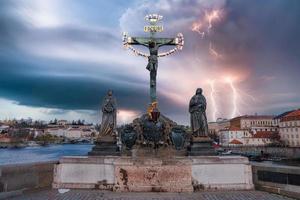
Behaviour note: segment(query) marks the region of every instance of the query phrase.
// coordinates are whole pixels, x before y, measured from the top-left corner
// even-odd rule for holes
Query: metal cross
[[[147,47],[149,50],[149,55],[144,54],[139,52],[131,47],[132,50],[139,55],[143,56],[148,57],[148,64],[146,69],[150,71],[150,97],[151,103],[157,102],[156,87],[156,80],[158,64],[158,57],[165,56],[175,52],[177,50],[182,48],[184,42],[182,34],[178,34],[178,36],[174,38],[158,38],[154,37],[156,32],[163,32],[163,27],[157,25],[157,22],[162,19],[162,16],[155,14],[151,15],[146,15],[145,19],[150,22],[150,26],[145,26],[144,29],[145,32],[150,32],[150,37],[128,37],[125,33],[123,40],[125,46],[127,47],[133,45],[141,45]],[[161,54],[158,53],[159,47],[167,45],[172,46],[176,46],[174,49],[168,52]]]

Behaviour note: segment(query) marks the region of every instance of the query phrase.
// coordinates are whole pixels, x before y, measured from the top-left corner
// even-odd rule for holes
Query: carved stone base
[[[104,138],[97,141],[94,143],[96,144],[92,149],[92,151],[88,153],[88,155],[95,156],[105,156],[109,155],[118,156],[120,155],[120,150],[115,139]]]
[[[193,192],[192,181],[192,173],[191,160],[186,158],[177,159],[165,160],[158,158],[140,158],[137,160],[130,158],[123,158],[118,159],[115,163],[115,183],[114,190],[120,192]]]
[[[208,137],[193,137],[191,143],[191,144],[188,149],[188,155],[191,156],[212,156],[216,155],[216,153],[213,147],[213,141]]]
[[[207,190],[253,190],[252,175],[252,169],[247,158],[238,156],[201,156],[162,158],[136,157],[138,158],[111,156],[65,156],[60,159],[58,164],[54,166],[53,188],[76,189],[90,189],[111,190],[123,192],[187,192]]]

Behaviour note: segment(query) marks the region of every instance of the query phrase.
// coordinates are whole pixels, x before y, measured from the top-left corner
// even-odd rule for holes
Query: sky
[[[296,0],[156,0],[149,1],[133,0],[112,0],[108,1],[88,0],[7,0],[0,2],[0,119],[18,119],[30,117],[37,120],[65,119],[70,120],[84,119],[89,122],[99,123],[101,118],[100,106],[103,98],[109,88],[113,90],[118,103],[118,124],[124,124],[146,112],[149,101],[149,73],[146,69],[147,59],[133,54],[130,50],[123,47],[122,40],[122,33],[127,32],[129,36],[149,36],[142,30],[147,23],[143,17],[148,14],[157,13],[163,16],[162,24],[165,30],[156,37],[175,37],[179,33],[183,34],[185,42],[183,49],[171,55],[159,59],[157,82],[157,93],[160,112],[181,124],[189,124],[188,102],[198,88],[202,87],[207,101],[207,116],[209,121],[214,121],[218,118],[229,118],[246,114],[275,114],[300,107],[300,89],[299,85],[300,63],[300,28],[299,24],[300,14],[300,1]],[[147,53],[147,49],[142,47],[134,47],[140,51]],[[160,52],[169,51],[171,48],[161,48]]]

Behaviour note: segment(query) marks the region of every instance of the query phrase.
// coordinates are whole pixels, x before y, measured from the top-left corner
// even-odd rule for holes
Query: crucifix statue
[[[161,20],[163,16],[155,14],[146,15],[145,19],[150,22],[150,26],[145,26],[144,29],[145,32],[150,32],[150,37],[128,37],[126,33],[124,33],[123,38],[123,43],[125,47],[130,49],[136,54],[148,58],[148,63],[146,68],[150,73],[150,96],[151,104],[157,104],[156,85],[156,80],[158,65],[158,57],[166,56],[171,54],[178,50],[181,50],[184,43],[183,36],[180,32],[175,38],[158,38],[154,37],[156,32],[163,32],[163,27],[157,25],[157,22]],[[141,45],[147,47],[149,50],[149,54],[145,54],[135,49],[132,45]],[[171,50],[163,53],[159,53],[159,47],[167,45],[176,47]]]

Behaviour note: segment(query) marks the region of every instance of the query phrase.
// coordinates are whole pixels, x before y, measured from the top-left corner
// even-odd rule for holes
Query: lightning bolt
[[[232,93],[232,103],[233,107],[231,117],[232,118],[236,117],[236,116],[240,115],[240,113],[238,109],[238,104],[239,94],[237,89],[234,84],[234,79],[230,77],[226,77],[225,80],[229,85],[231,89]]]
[[[212,43],[210,41],[209,46],[209,53],[216,59],[222,58],[222,55],[217,52],[213,47]]]
[[[220,10],[214,9],[216,10],[206,11],[205,12],[205,16],[203,16],[196,21],[192,23],[191,29],[193,32],[197,32],[201,37],[201,39],[203,39],[207,36],[208,36],[210,32],[213,27],[213,22],[217,21],[215,20],[220,20],[221,18],[222,11]],[[222,55],[217,52],[213,47],[212,43],[210,40],[208,52],[209,50],[209,52],[215,59],[222,58]]]
[[[205,11],[205,17],[201,19],[201,18],[197,21],[192,23],[191,30],[200,34],[202,39],[203,39],[207,31],[207,34],[209,34],[213,26],[213,22],[220,19],[221,17],[221,10],[213,10],[211,11]]]
[[[212,115],[213,121],[216,121],[216,115],[218,111],[216,103],[215,96],[216,93],[214,83],[215,85],[215,80],[209,80],[208,82],[210,86],[211,91],[210,94],[212,109]]]
[[[205,20],[206,18],[208,25],[207,30],[208,34],[212,28],[212,23],[216,20],[220,19],[220,15],[221,11],[219,10],[213,10],[210,12],[206,11],[205,14]]]
[[[198,33],[199,34],[200,34],[202,40],[204,38],[205,34],[205,33],[206,32],[202,31],[201,30],[203,26],[203,25],[199,20],[198,22],[194,22],[192,25],[191,30]]]

